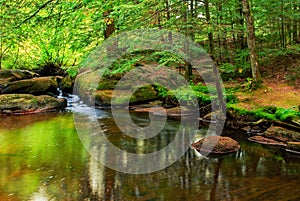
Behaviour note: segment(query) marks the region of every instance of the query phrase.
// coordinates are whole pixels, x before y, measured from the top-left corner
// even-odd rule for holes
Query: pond
[[[93,159],[83,146],[74,126],[74,118],[71,112],[40,114],[21,116],[11,116],[1,117],[0,134],[0,200],[73,200],[139,200],[143,201],[158,200],[276,200],[300,200],[300,159],[282,154],[274,149],[270,149],[257,144],[241,141],[241,151],[218,158],[208,158],[199,156],[193,149],[189,149],[177,162],[163,170],[146,174],[126,174],[107,168]],[[127,150],[134,152],[139,150],[138,146],[132,139],[128,138],[118,130],[109,111],[99,110],[97,114],[106,129],[107,135],[111,142]],[[149,151],[159,142],[161,146],[169,142],[174,131],[178,129],[178,122],[168,120],[166,128],[161,135],[151,142],[143,144],[144,150]],[[147,124],[147,116],[139,114],[132,114],[133,120],[140,124]],[[200,137],[205,135],[207,129],[203,128],[197,132]]]

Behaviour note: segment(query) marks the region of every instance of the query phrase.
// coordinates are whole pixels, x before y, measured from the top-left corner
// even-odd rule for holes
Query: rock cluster
[[[24,114],[44,112],[58,110],[65,108],[67,104],[66,100],[61,98],[57,98],[54,96],[58,95],[58,88],[61,82],[64,78],[53,76],[40,77],[37,73],[25,70],[0,70],[0,115]]]

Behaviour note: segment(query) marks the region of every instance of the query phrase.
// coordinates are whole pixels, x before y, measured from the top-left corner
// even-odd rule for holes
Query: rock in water
[[[223,154],[232,153],[238,151],[240,148],[240,146],[238,142],[229,137],[215,136],[210,136],[205,138],[204,138],[197,142],[192,144],[193,147],[198,151],[203,154]]]
[[[56,111],[62,109],[63,109],[67,106],[67,102],[65,99],[61,98],[56,98],[46,95],[36,96],[28,94],[2,94],[4,95],[0,95],[0,115],[12,115],[27,114],[45,112],[52,111]]]
[[[132,91],[133,89],[132,88],[128,89],[116,90],[98,90],[94,92],[95,103],[100,106],[118,106],[123,105],[125,104],[128,97],[129,95],[130,99],[130,104],[134,104],[138,103],[147,102],[158,99],[157,93],[153,87],[149,85],[150,86],[146,86],[139,88],[134,92]],[[115,96],[114,99],[112,99],[113,94],[114,92]]]

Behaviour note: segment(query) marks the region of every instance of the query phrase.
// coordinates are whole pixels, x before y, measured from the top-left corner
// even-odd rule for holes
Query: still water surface
[[[149,174],[137,175],[120,173],[105,167],[94,160],[84,148],[76,132],[72,113],[51,113],[21,116],[1,117],[0,134],[0,200],[34,200],[38,201],[51,200],[117,200],[124,201],[139,200],[143,201],[168,200],[189,200],[193,201],[212,200],[300,200],[300,160],[293,156],[282,155],[273,149],[269,149],[260,145],[241,141],[241,150],[237,153],[218,158],[204,158],[197,155],[193,149],[188,150],[184,156],[171,166],[163,170]],[[129,151],[134,151],[139,148],[135,141],[122,134],[117,128],[108,112],[100,111],[108,137],[114,144]],[[172,133],[178,129],[178,122],[168,121],[167,128],[164,133],[151,142],[142,144],[152,150],[151,146],[156,146],[156,142],[163,142],[160,146],[172,140]],[[137,113],[133,118],[139,125],[147,124],[148,118]],[[199,129],[199,137],[205,136],[205,129]]]

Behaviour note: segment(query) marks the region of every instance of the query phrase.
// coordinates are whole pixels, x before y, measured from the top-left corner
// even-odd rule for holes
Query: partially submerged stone
[[[169,119],[178,120],[179,120],[184,117],[189,117],[195,115],[194,111],[189,110],[188,108],[183,106],[179,107],[168,108],[164,108],[158,105],[159,106],[153,107],[148,107],[144,108],[142,107],[134,109],[134,111],[139,112],[146,112],[154,114],[152,115],[162,116],[166,115]]]
[[[263,134],[264,137],[266,137],[274,139],[280,141],[285,142],[285,143],[289,141],[300,141],[300,133],[295,131],[284,128],[277,126],[272,126],[266,130]]]
[[[62,109],[63,109],[67,106],[67,102],[65,99],[61,98],[56,98],[46,95],[36,96],[28,94],[2,94],[4,95],[0,95],[0,115],[14,115],[25,114],[36,113],[52,111],[56,111]]]
[[[199,141],[192,144],[193,147],[199,152],[203,154],[226,154],[235,152],[239,150],[240,148],[240,146],[238,142],[229,137],[217,136],[210,136],[205,138],[204,138]]]

